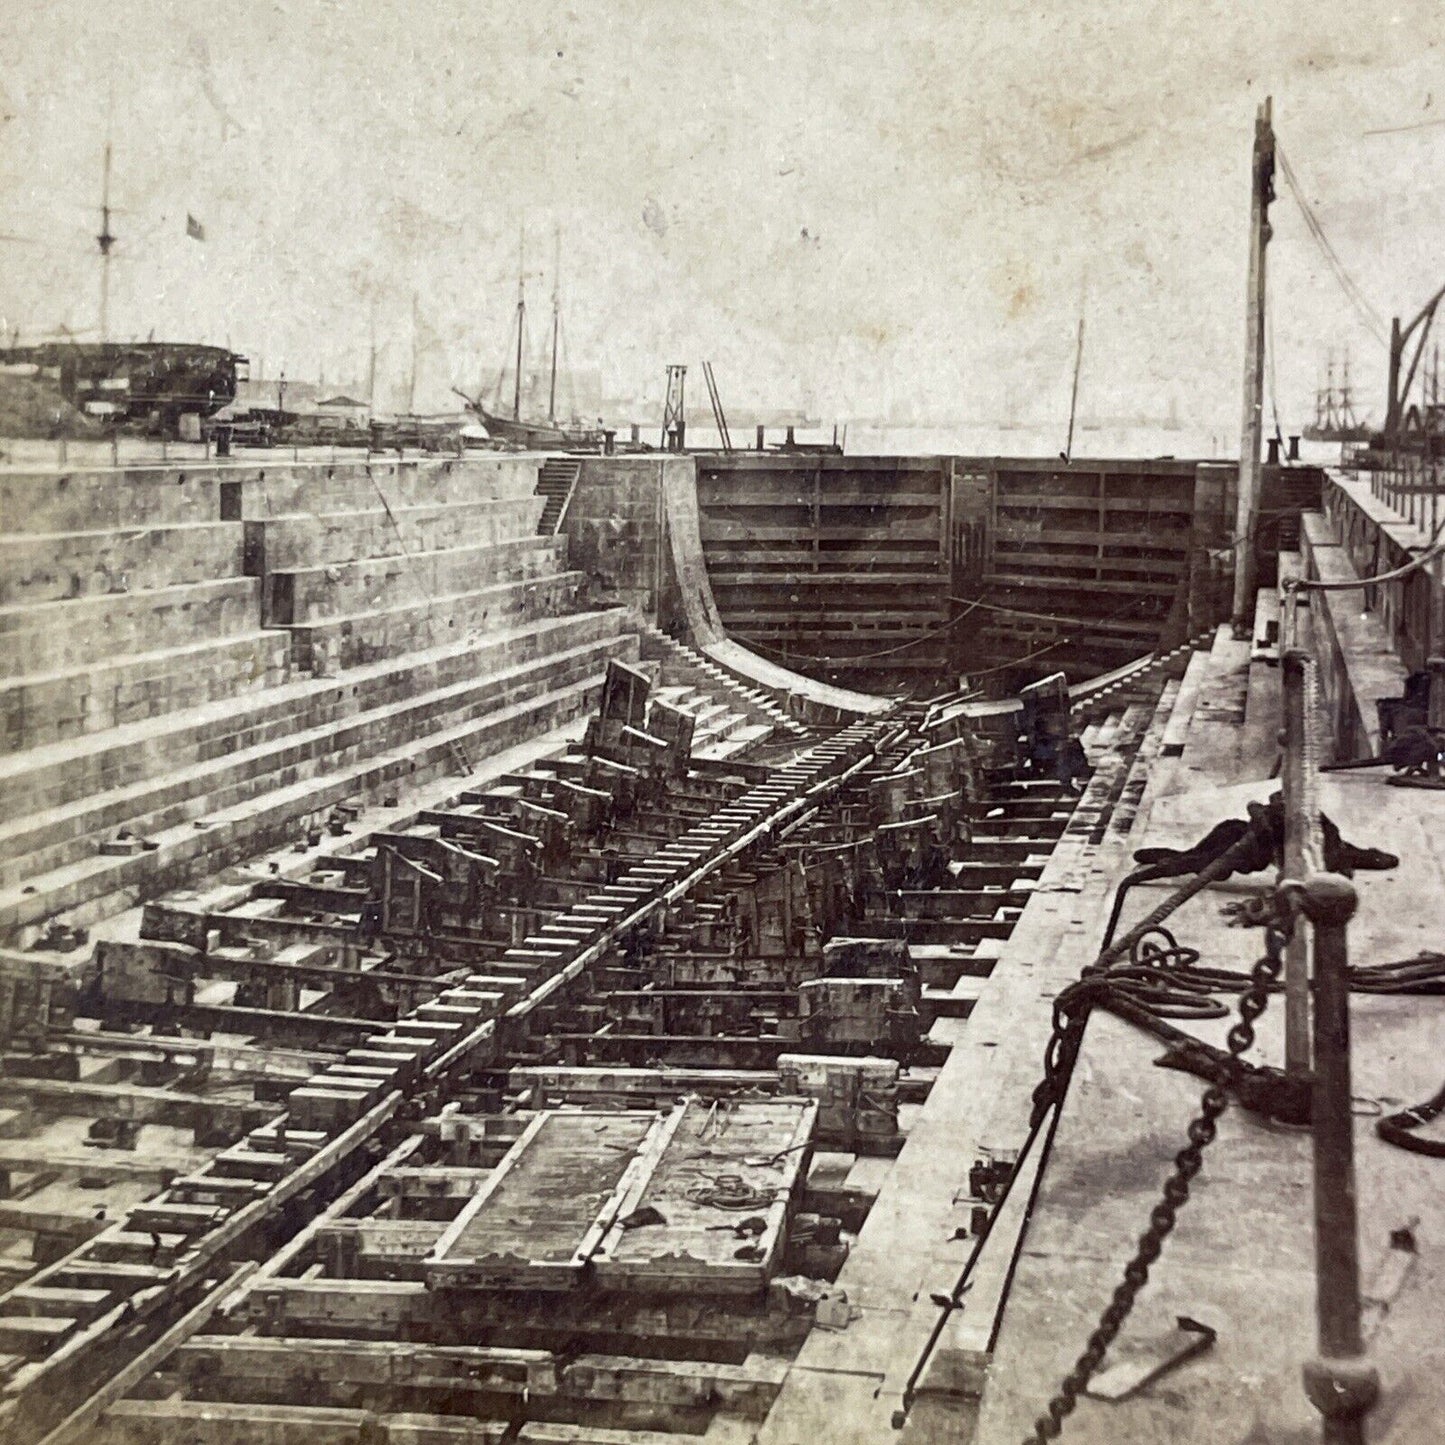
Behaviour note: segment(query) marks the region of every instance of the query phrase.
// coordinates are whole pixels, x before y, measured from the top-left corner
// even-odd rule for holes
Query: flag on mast
[[[186,218],[186,233],[189,238],[202,242],[206,239],[204,227],[195,217],[188,212]]]

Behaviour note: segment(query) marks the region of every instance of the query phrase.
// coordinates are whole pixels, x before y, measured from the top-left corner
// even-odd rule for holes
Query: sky
[[[1086,318],[1080,409],[1101,416],[1178,414],[1202,426],[1239,425],[1251,144],[1256,105],[1270,94],[1280,143],[1335,254],[1376,314],[1369,324],[1339,285],[1281,175],[1269,259],[1272,396],[1287,429],[1308,419],[1328,352],[1345,350],[1365,409],[1381,410],[1386,351],[1371,327],[1416,310],[1445,279],[1444,7],[1437,4],[1121,0],[1044,4],[997,0],[709,0],[611,0],[605,5],[532,0],[234,0],[224,7],[132,0],[9,0],[0,10],[0,235],[0,306],[0,318],[24,335],[97,326],[99,270],[94,243],[107,129],[113,142],[112,334],[229,342],[274,375],[362,377],[374,327],[384,384],[407,375],[419,315],[418,404],[442,405],[452,385],[491,386],[508,345],[523,230],[532,343],[543,345],[560,227],[565,355],[620,394],[661,399],[666,363],[713,361],[725,402],[813,408],[827,420],[909,410],[923,421],[1066,415],[1079,317]],[[188,213],[205,227],[204,243],[186,236]]]

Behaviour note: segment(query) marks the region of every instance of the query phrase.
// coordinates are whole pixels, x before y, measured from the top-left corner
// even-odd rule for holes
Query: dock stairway
[[[1157,696],[1164,680],[1182,677],[1192,654],[1201,649],[1207,650],[1215,634],[1211,629],[1165,652],[1146,655],[1110,673],[1101,675],[1071,692],[1073,716],[1076,724],[1097,723],[1118,707]]]
[[[538,536],[537,463],[502,458],[464,462],[140,469],[61,475],[15,472],[0,478],[0,771],[0,950],[34,948],[53,920],[84,929],[314,830],[329,808],[424,786],[523,741],[568,725],[592,709],[609,661],[636,659],[639,640],[626,610],[590,603],[583,575],[566,568],[564,538]]]
[[[789,714],[763,689],[746,685],[693,648],[679,641],[651,622],[643,622],[637,627],[643,660],[661,663],[663,683],[690,684],[713,695],[746,714],[751,723],[768,725],[777,737],[805,737],[811,730]]]
[[[569,500],[580,476],[581,464],[579,460],[567,458],[549,458],[540,469],[536,493],[546,499],[537,527],[537,534],[543,536],[556,535]]]

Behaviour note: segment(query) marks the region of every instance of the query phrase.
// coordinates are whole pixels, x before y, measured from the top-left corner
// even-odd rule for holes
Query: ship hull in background
[[[140,428],[172,434],[182,415],[210,416],[233,400],[247,365],[246,359],[223,347],[194,343],[156,342],[54,342],[0,350],[0,362],[13,374],[28,367],[35,382],[56,386],[60,399],[82,417],[105,428]]]
[[[592,428],[568,428],[549,423],[535,422],[498,416],[471,402],[469,407],[479,418],[489,434],[494,440],[534,450],[562,449],[567,450],[594,450],[600,447],[604,439],[602,430]]]
[[[1375,433],[1369,426],[1333,427],[1305,426],[1302,434],[1305,440],[1313,442],[1340,443],[1357,443],[1368,442]]]

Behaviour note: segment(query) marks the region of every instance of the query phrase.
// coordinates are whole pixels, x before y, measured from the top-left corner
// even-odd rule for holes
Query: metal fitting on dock
[[[1329,1445],[1364,1445],[1364,1419],[1379,1396],[1379,1376],[1366,1357],[1362,1335],[1350,1050],[1348,926],[1359,901],[1352,882],[1336,874],[1318,873],[1289,888],[1289,896],[1312,927],[1314,974],[1314,1066],[1312,1111],[1318,1334],[1319,1356],[1303,1365],[1305,1393],[1323,1416],[1322,1439]]]

